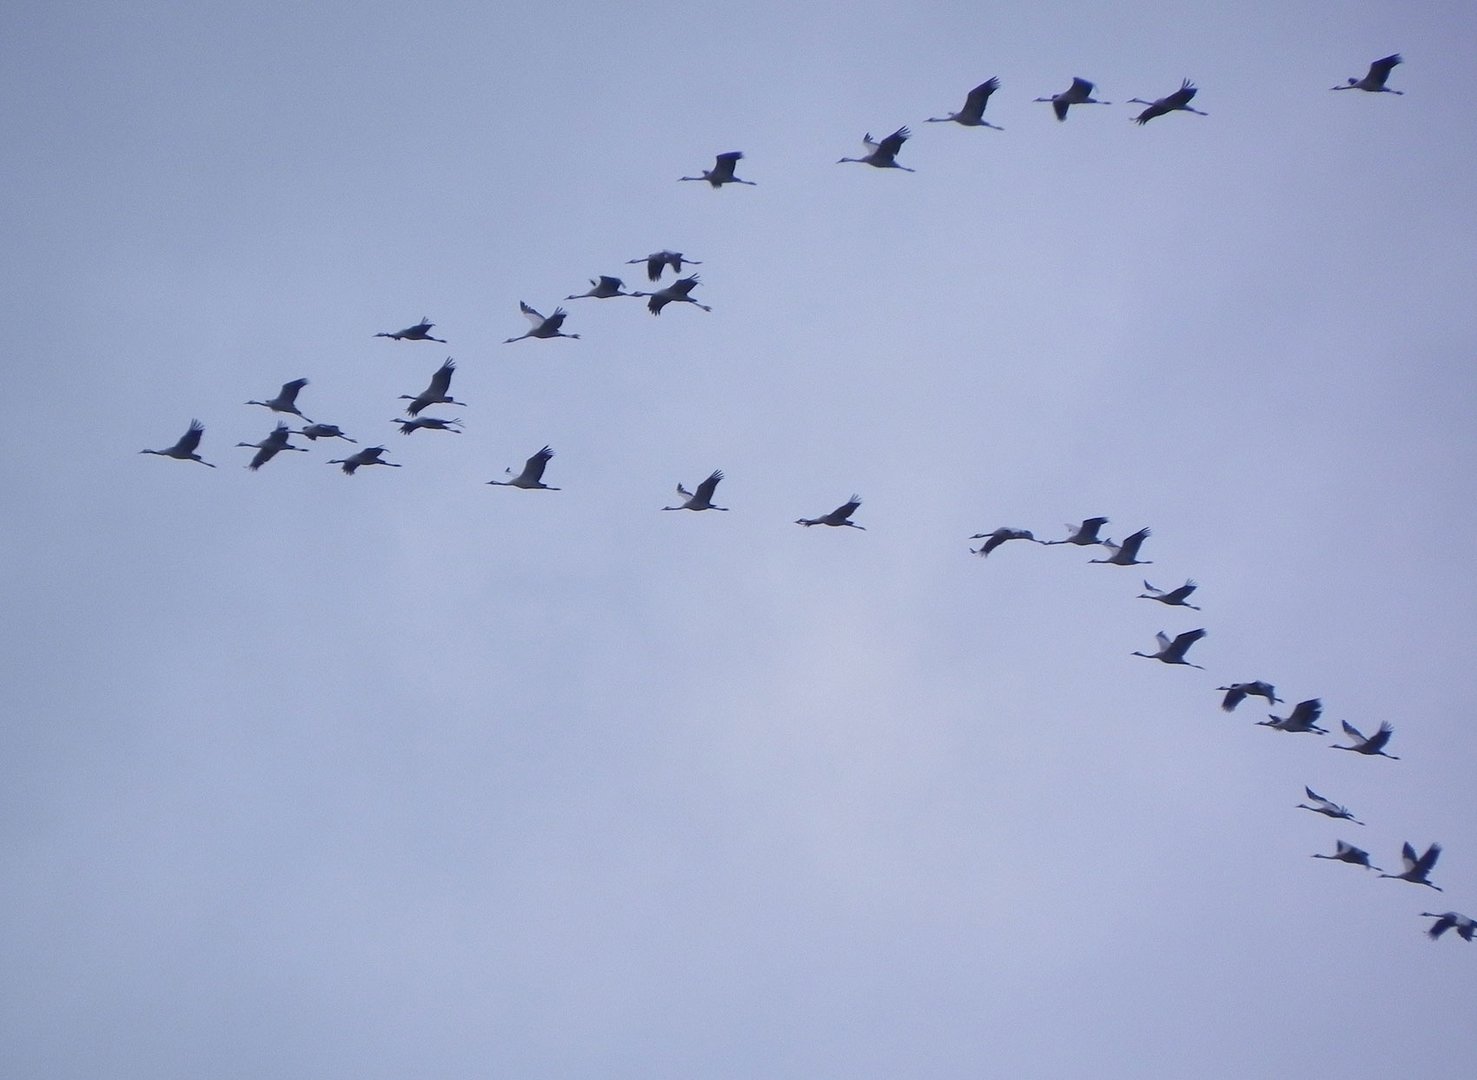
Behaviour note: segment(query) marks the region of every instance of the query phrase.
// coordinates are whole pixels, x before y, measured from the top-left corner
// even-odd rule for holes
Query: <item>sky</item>
[[[1430,942],[1421,911],[1477,913],[1472,537],[1476,129],[1460,96],[1477,20],[1467,5],[1257,3],[1219,13],[1128,4],[745,5],[197,4],[36,4],[0,14],[8,390],[0,585],[8,712],[0,731],[0,1075],[19,1078],[770,1077],[1469,1077],[1475,948],[1452,935]],[[1334,740],[1257,728],[1261,702],[1222,713],[1216,686],[1253,678],[1369,732],[1389,720],[1398,761],[1328,752]],[[302,376],[301,407],[404,466],[340,473],[340,442],[243,468],[276,417],[246,403]],[[701,261],[698,300],[651,317],[636,300],[561,300],[601,273],[650,289],[630,260],[669,247]],[[971,535],[1010,525],[1053,539],[1095,514],[1115,540],[1148,525],[1144,567],[1090,566],[1090,549],[1017,543],[971,557]],[[449,354],[465,432],[399,435],[389,421]],[[1341,838],[1395,871],[1401,843],[1445,845],[1430,889],[1310,857]],[[993,74],[993,131],[930,123]],[[1167,95],[1188,77],[1201,110],[1134,125],[1127,98]],[[906,123],[905,172],[835,162]],[[545,312],[563,302],[575,340],[521,341],[520,299]],[[1191,669],[1137,659],[1156,635],[1202,627]],[[551,493],[486,486],[547,443]],[[1328,91],[1396,50],[1395,95]],[[1043,103],[1076,75],[1110,102],[1055,119]],[[660,512],[716,468],[724,513]],[[754,187],[677,184],[732,149]],[[211,468],[152,456],[200,418]],[[1167,589],[1193,577],[1199,613],[1139,599],[1144,579]],[[1296,810],[1305,785],[1353,809],[1364,827]],[[858,494],[862,530],[798,527]],[[427,315],[448,345],[377,339]]]

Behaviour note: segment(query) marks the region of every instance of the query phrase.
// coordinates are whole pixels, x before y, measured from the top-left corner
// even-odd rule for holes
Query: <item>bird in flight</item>
[[[297,415],[307,423],[313,423],[301,413],[295,402],[300,391],[307,385],[309,380],[304,377],[283,384],[277,397],[267,400],[251,400],[245,404],[264,406],[275,412]]]
[[[1463,914],[1449,911],[1441,914],[1426,912],[1421,913],[1422,917],[1432,917],[1438,920],[1426,931],[1431,939],[1438,939],[1448,930],[1454,929],[1463,940],[1471,942],[1477,932],[1477,920]]]
[[[166,456],[180,460],[188,460],[195,461],[213,468],[216,467],[211,463],[207,462],[198,454],[197,449],[203,435],[204,427],[199,421],[192,419],[186,433],[172,446],[164,449],[143,449],[140,453]]]
[[[986,541],[977,549],[971,549],[971,554],[987,557],[990,553],[1008,541],[1013,540],[1024,540],[1037,542],[1031,531],[1006,527],[1000,527],[990,533],[973,535],[970,539],[982,539]]]
[[[441,343],[446,343],[445,340],[431,336],[430,331],[435,325],[423,316],[422,320],[416,325],[394,332],[380,332],[375,334],[376,337],[384,337],[394,340],[429,341]]]
[[[449,385],[456,366],[452,358],[448,357],[433,375],[427,389],[417,396],[400,395],[400,399],[412,402],[404,409],[408,416],[414,417],[429,406],[437,404],[446,404],[466,407],[464,403],[455,400],[449,396]]]
[[[543,483],[542,479],[546,466],[555,453],[546,445],[527,459],[521,472],[508,480],[491,480],[486,483],[495,486],[512,486],[529,490],[561,490]],[[509,467],[504,473],[512,477],[512,471]]]
[[[1136,558],[1143,543],[1150,535],[1150,530],[1146,527],[1130,535],[1119,545],[1110,540],[1104,540],[1103,544],[1113,552],[1108,558],[1089,560],[1090,562],[1125,566],[1134,565],[1146,565],[1153,562]]]
[[[1139,598],[1149,598],[1170,606],[1180,606],[1196,610],[1201,608],[1187,602],[1187,598],[1195,591],[1198,586],[1193,580],[1187,580],[1185,584],[1172,590],[1167,591],[1154,587],[1148,581],[1143,582],[1146,592],[1139,594]]]
[[[1058,121],[1066,120],[1069,106],[1087,104],[1112,104],[1109,102],[1099,101],[1091,97],[1094,87],[1093,83],[1079,77],[1074,77],[1071,86],[1065,91],[1046,97],[1039,97],[1034,101],[1051,103]]]
[[[258,451],[246,468],[254,471],[258,470],[280,452],[285,451],[308,452],[307,448],[290,445],[289,437],[292,433],[285,422],[279,422],[271,433],[257,443],[238,442],[237,447],[253,447]]]
[[[1362,78],[1349,77],[1344,85],[1334,86],[1331,90],[1341,90],[1356,89],[1374,93],[1382,92],[1400,95],[1404,92],[1387,87],[1386,82],[1394,67],[1404,62],[1398,52],[1372,62],[1366,74]]]
[[[703,265],[700,261],[687,258],[683,253],[663,250],[641,258],[628,260],[626,264],[645,264],[649,281],[655,282],[659,279],[664,269],[669,267],[677,274],[681,275],[684,264],[695,265]],[[631,295],[643,295],[638,293]]]
[[[1298,808],[1303,808],[1336,819],[1348,820],[1361,826],[1366,824],[1354,818],[1352,814],[1347,807],[1337,804],[1319,795],[1309,787],[1305,786],[1305,794],[1312,804],[1302,803],[1296,804]]]
[[[1321,716],[1322,708],[1321,699],[1314,698],[1299,702],[1288,716],[1280,717],[1270,714],[1268,720],[1256,722],[1260,726],[1267,726],[1277,730],[1294,733],[1311,733],[1328,734],[1327,730],[1316,725]]]
[[[622,279],[611,276],[602,275],[596,279],[590,279],[591,289],[585,293],[568,295],[565,299],[590,298],[609,298],[621,296],[626,297],[638,295],[622,291],[624,284]]]
[[[905,125],[880,141],[873,140],[869,132],[864,135],[863,146],[866,153],[858,158],[842,157],[837,163],[853,162],[866,164],[879,168],[895,168],[911,172],[917,171],[899,164],[895,160],[896,155],[911,134]]]
[[[963,126],[984,127],[1000,130],[1004,129],[984,120],[983,115],[990,97],[999,87],[999,79],[994,76],[970,90],[968,94],[963,108],[957,112],[950,112],[947,116],[928,118],[927,122],[954,122]]]
[[[531,329],[524,334],[513,338],[505,339],[504,343],[510,343],[528,338],[548,339],[558,337],[578,339],[580,335],[563,333],[560,329],[567,315],[563,308],[559,307],[549,316],[544,316],[520,300],[520,309],[531,324]]]
[[[387,451],[386,447],[379,446],[366,448],[355,453],[344,459],[332,459],[327,463],[334,464],[340,464],[343,472],[352,476],[359,467],[381,465],[391,467],[401,467],[399,464],[381,460],[381,455]]]
[[[1081,546],[1093,546],[1105,543],[1098,534],[1102,526],[1108,523],[1109,519],[1105,517],[1093,517],[1083,520],[1078,526],[1068,522],[1065,526],[1069,531],[1069,535],[1063,540],[1040,541],[1047,545],[1071,544]]]
[[[807,527],[815,525],[823,525],[837,527],[847,526],[865,531],[865,527],[856,524],[850,520],[851,515],[857,510],[861,502],[861,497],[854,494],[849,501],[824,516],[810,519],[797,519],[796,523]]]
[[[1151,101],[1135,98],[1129,99],[1129,103],[1136,103],[1149,106],[1132,119],[1141,126],[1150,120],[1173,111],[1184,111],[1203,116],[1209,115],[1188,105],[1196,94],[1198,89],[1186,78],[1178,90],[1164,97]]]
[[[736,163],[745,156],[737,150],[716,155],[714,167],[710,170],[704,170],[701,176],[686,176],[679,178],[679,181],[706,181],[715,189],[729,183],[735,183],[753,186],[757,186],[754,182],[737,178],[734,172]]]
[[[707,312],[711,312],[711,307],[700,303],[690,296],[691,290],[701,282],[697,274],[677,280],[665,288],[653,293],[637,292],[631,295],[648,297],[648,309],[652,315],[659,315],[664,307],[670,303],[690,303]]]
[[[1201,665],[1191,663],[1185,658],[1185,654],[1192,645],[1206,635],[1207,631],[1203,628],[1181,633],[1171,640],[1162,630],[1156,635],[1159,650],[1153,653],[1135,652],[1132,655],[1155,659],[1167,664],[1178,664],[1204,669]]]
[[[1380,868],[1372,866],[1369,861],[1369,856],[1367,852],[1342,840],[1337,840],[1335,853],[1331,855],[1315,854],[1311,857],[1339,861],[1364,867],[1368,869],[1380,870]]]
[[[1442,850],[1439,844],[1433,843],[1419,857],[1409,842],[1405,842],[1402,849],[1402,860],[1405,868],[1403,872],[1398,874],[1381,873],[1380,877],[1387,877],[1427,886],[1439,891],[1443,891],[1440,887],[1433,884],[1426,878],[1437,861]]]
[[[710,510],[726,511],[730,508],[716,506],[711,502],[718,483],[725,477],[721,470],[715,470],[691,492],[679,482],[676,489],[678,495],[684,500],[679,506],[664,506],[662,510],[691,510],[695,511]]]
[[[1217,690],[1226,692],[1220,707],[1226,712],[1233,711],[1247,696],[1261,696],[1271,704],[1282,703],[1282,699],[1275,697],[1275,689],[1271,684],[1259,680],[1249,682],[1236,683],[1226,686],[1218,687]]]
[[[1393,727],[1387,722],[1382,722],[1377,732],[1373,735],[1366,738],[1361,732],[1346,721],[1340,721],[1344,731],[1353,741],[1355,745],[1347,746],[1336,745],[1331,748],[1350,751],[1368,756],[1385,756],[1394,760],[1400,760],[1397,756],[1388,754],[1383,749],[1393,734]]]

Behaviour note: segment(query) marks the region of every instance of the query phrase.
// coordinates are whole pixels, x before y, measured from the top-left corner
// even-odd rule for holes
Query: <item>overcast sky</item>
[[[1477,944],[1425,938],[1422,911],[1477,913],[1473,371],[1477,130],[1465,99],[1477,19],[1469,4],[1261,3],[1211,13],[1130,3],[782,5],[31,4],[0,15],[6,383],[2,606],[8,708],[0,739],[0,1072],[15,1078],[696,1078],[1472,1076]],[[1368,732],[1390,720],[1399,761],[1330,752],[1333,739],[1259,729],[1260,701],[1222,713],[1216,686],[1252,678]],[[275,416],[245,403],[302,376],[301,407],[404,466],[340,473],[341,441],[244,469]],[[601,273],[650,289],[632,259],[668,247],[702,261],[695,306],[564,298]],[[1094,514],[1114,539],[1149,525],[1143,568],[1088,565],[1101,550],[1010,543],[981,560],[967,538],[1005,524],[1054,538]],[[389,421],[450,354],[465,433],[399,435]],[[1446,845],[1431,890],[1311,856],[1341,838],[1397,871],[1401,843]],[[930,123],[994,74],[993,131]],[[1166,95],[1190,77],[1201,109],[1134,126],[1128,98]],[[520,299],[545,312],[564,302],[576,340],[521,341]],[[906,123],[905,172],[835,162]],[[550,493],[485,486],[548,443]],[[1198,672],[1129,655],[1199,626]],[[1395,95],[1328,91],[1396,50]],[[1057,120],[1043,103],[1076,75],[1109,101]],[[678,184],[731,149],[756,187]],[[195,416],[212,469],[137,452],[171,445]],[[718,467],[721,513],[659,512]],[[1138,599],[1144,577],[1163,588],[1196,579],[1198,613]],[[859,493],[863,530],[796,527]],[[1296,810],[1305,785],[1353,809],[1363,827]],[[447,345],[376,339],[427,315]]]

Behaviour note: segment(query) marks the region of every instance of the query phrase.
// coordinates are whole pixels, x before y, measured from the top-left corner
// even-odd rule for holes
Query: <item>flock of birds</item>
[[[985,558],[1010,541],[1104,549],[1108,554],[1091,562],[1119,566],[1149,565],[1138,556],[1151,531],[1143,527],[1118,543],[1100,536],[1107,517],[1091,517],[1067,526],[1067,537],[1039,541],[1030,530],[1003,526],[969,538],[983,542],[969,553]],[[603,275],[590,280],[591,289],[564,299],[645,297],[650,314],[659,315],[668,304],[683,303],[712,311],[690,295],[700,281],[697,275],[681,276],[685,265],[702,265],[680,252],[663,250],[627,262],[645,266],[648,280],[656,284],[669,268],[678,278],[653,292],[627,291],[621,278]],[[301,378],[283,384],[276,397],[246,402],[297,419],[304,426],[294,429],[282,420],[260,441],[236,445],[256,450],[245,467],[255,472],[282,452],[309,450],[291,443],[291,436],[357,443],[335,424],[311,421],[298,409],[297,398],[309,380]],[[447,357],[418,395],[403,394],[405,416],[391,420],[405,436],[422,429],[460,433],[460,419],[423,415],[426,409],[439,405],[466,407],[449,392],[456,362]],[[1372,865],[1368,851],[1337,838],[1333,854],[1315,853],[1313,858],[1344,862],[1395,879],[1442,891],[1429,877],[1443,849],[1433,842],[1420,853],[1407,841],[1401,851],[1402,870],[1396,874]],[[914,171],[895,160],[911,133],[905,125],[879,141],[866,133],[862,157],[842,157],[838,162]],[[1157,633],[1155,651],[1136,651],[1130,655],[1203,670],[1186,655],[1208,632],[1201,627],[1176,634]],[[1256,724],[1287,733],[1329,734],[1319,723],[1324,708],[1319,697],[1299,701],[1284,717],[1272,713]],[[1001,83],[992,77],[970,90],[960,110],[926,120],[1002,130],[983,118],[989,102]],[[1190,106],[1198,90],[1187,78],[1173,93],[1154,100],[1129,99],[1146,107],[1133,118],[1140,125],[1174,111],[1208,115]],[[677,484],[678,502],[661,510],[728,511],[713,501],[725,473],[716,469],[692,489]],[[542,481],[554,452],[547,444],[531,455],[518,473],[486,483],[532,490],[561,490]],[[547,316],[519,301],[531,329],[504,341],[509,344],[527,339],[580,338],[562,330],[568,312],[560,306]],[[1350,743],[1331,747],[1368,757],[1398,758],[1386,751],[1394,730],[1388,722],[1368,737],[1345,720],[1340,724]],[[1260,697],[1270,706],[1284,704],[1271,683],[1259,679],[1218,686],[1223,711],[1232,712],[1249,697]],[[728,184],[757,185],[735,174],[744,153],[731,151],[716,155],[713,167],[678,181],[707,182],[714,190]],[[1401,56],[1395,53],[1372,62],[1366,74],[1330,89],[1402,94],[1385,84]],[[1072,105],[1111,104],[1094,98],[1095,84],[1076,77],[1065,91],[1034,100],[1050,103],[1058,120],[1065,121]],[[140,451],[215,467],[198,453],[205,427],[193,419],[184,435],[170,447]],[[1421,912],[1436,921],[1426,931],[1433,940],[1452,930],[1469,943],[1477,933],[1477,920],[1460,912]],[[1201,610],[1189,600],[1199,586],[1191,579],[1176,588],[1161,589],[1144,580],[1140,596],[1170,607]],[[383,458],[389,448],[376,444],[328,461],[349,475],[368,466],[401,467]],[[852,519],[863,501],[856,494],[827,514],[795,520],[798,525],[866,529]],[[1363,825],[1349,809],[1304,786],[1307,801],[1296,806],[1332,819]],[[411,327],[374,334],[395,341],[447,343],[431,333],[436,325],[424,317]]]

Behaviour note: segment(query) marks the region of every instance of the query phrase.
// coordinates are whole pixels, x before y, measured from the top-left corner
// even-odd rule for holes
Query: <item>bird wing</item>
[[[1310,787],[1305,786],[1305,793],[1308,799],[1317,804],[1321,808],[1325,810],[1332,810],[1337,809],[1336,804],[1313,791]]]
[[[1420,871],[1423,875],[1431,870],[1436,863],[1442,850],[1439,844],[1432,843],[1416,862],[1412,868]]]
[[[1072,84],[1064,96],[1074,103],[1080,103],[1090,96],[1094,89],[1094,83],[1078,77],[1074,77]]]
[[[540,482],[548,461],[554,456],[554,452],[547,445],[527,459],[519,479],[526,482]]]
[[[1402,859],[1407,873],[1413,871],[1417,866],[1419,861],[1415,852],[1411,844],[1408,841],[1403,844],[1402,851]]]
[[[1069,108],[1070,102],[1059,96],[1052,100],[1052,106],[1056,116],[1059,121],[1065,121]]]
[[[452,375],[455,369],[455,363],[450,357],[443,364],[433,375],[427,390],[423,397],[446,397]]]
[[[1156,634],[1156,640],[1159,647],[1159,651],[1163,654],[1171,647],[1172,641],[1165,632],[1161,631]]]
[[[1220,707],[1225,711],[1233,711],[1247,695],[1247,691],[1238,684],[1228,688]]]
[[[1369,741],[1361,732],[1346,721],[1341,721],[1341,725],[1346,734],[1358,743],[1362,745]]]
[[[1127,559],[1135,559],[1141,546],[1150,533],[1149,528],[1144,528],[1127,537],[1119,546],[1118,554]]]
[[[1364,748],[1366,752],[1373,753],[1383,749],[1390,739],[1393,733],[1393,727],[1387,722],[1382,722],[1378,731],[1367,740],[1366,739]]]
[[[1392,54],[1371,63],[1368,74],[1366,78],[1377,85],[1383,85],[1394,67],[1404,62],[1400,54]]]
[[[1171,108],[1182,108],[1196,96],[1197,88],[1186,78],[1182,83],[1182,87],[1161,101]]]
[[[735,163],[743,157],[742,152],[734,151],[716,155],[714,168],[712,172],[712,179],[732,179],[734,175]]]
[[[520,310],[529,321],[533,327],[537,328],[543,325],[546,321],[544,316],[521,300],[519,304]]]
[[[693,275],[686,278],[679,279],[671,284],[666,291],[670,294],[669,299],[676,296],[687,297],[695,286],[700,283],[698,275]]]
[[[612,276],[601,275],[597,283],[591,283],[596,285],[601,290],[605,290],[618,291],[623,288],[623,280]]]
[[[1182,657],[1195,642],[1206,636],[1207,631],[1203,628],[1180,633],[1173,641],[1173,649],[1174,655]]]
[[[1187,581],[1184,585],[1173,590],[1165,594],[1164,599],[1172,603],[1179,603],[1183,601],[1197,589],[1198,585],[1193,581]]]
[[[910,136],[910,130],[905,125],[882,140],[877,146],[879,156],[889,159],[893,158],[901,148],[903,144]]]
[[[717,485],[724,477],[722,470],[715,470],[712,474],[698,485],[696,492],[696,498],[703,502],[711,502]]]
[[[194,453],[198,447],[203,435],[204,427],[198,420],[192,419],[189,427],[186,432],[171,449],[188,453]]]
[[[567,312],[560,306],[549,316],[542,322],[541,329],[552,331],[558,330],[567,316]]]
[[[986,107],[989,97],[999,86],[999,78],[992,77],[971,90],[966,99],[962,114],[976,119],[981,117]]]
[[[283,402],[289,405],[293,403],[297,395],[305,385],[307,385],[309,380],[305,378],[300,378],[283,384],[280,393],[280,397]]]
[[[859,496],[853,495],[848,502],[839,507],[827,516],[827,520],[833,520],[840,522],[847,520],[859,507],[861,500]]]

